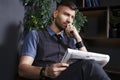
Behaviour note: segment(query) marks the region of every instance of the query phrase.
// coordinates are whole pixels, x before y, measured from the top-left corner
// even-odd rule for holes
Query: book
[[[78,60],[79,59],[93,60],[94,60],[103,67],[109,62],[110,58],[110,56],[106,54],[99,53],[91,52],[82,51],[68,48],[66,52],[65,53],[65,54],[62,59],[61,62],[65,62],[66,63],[71,64]]]
[[[98,0],[94,0],[96,7],[99,7],[100,5],[100,1]]]
[[[95,0],[91,0],[92,7],[96,7]]]
[[[86,7],[92,7],[91,0],[85,0],[85,3]]]

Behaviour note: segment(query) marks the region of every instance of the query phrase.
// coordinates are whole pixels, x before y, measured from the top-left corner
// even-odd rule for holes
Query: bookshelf
[[[100,1],[99,6],[91,6],[91,7],[86,5],[86,0],[81,0],[81,2],[78,0],[76,2],[77,6],[78,4],[79,10],[79,11],[83,12],[83,13],[87,18],[88,21],[87,22],[83,28],[81,29],[80,34],[81,35],[86,46],[89,52],[90,51],[95,52],[106,53],[110,55],[111,57],[110,62],[105,66],[105,70],[112,72],[119,72],[120,74],[120,63],[117,62],[120,60],[120,58],[117,56],[120,56],[119,51],[120,53],[120,0],[98,0]],[[118,27],[116,30],[116,26]]]
[[[79,3],[79,0],[76,1],[76,2],[78,6],[80,11],[83,12],[84,15],[88,17],[87,18],[88,22],[86,23],[84,28],[83,29],[85,30],[81,30],[81,33],[83,37],[102,38],[120,38],[120,28],[117,29],[119,31],[116,31],[115,23],[116,24],[115,21],[117,20],[119,24],[117,24],[118,27],[120,27],[120,0],[93,0],[95,1],[91,0],[81,0]],[[93,2],[98,1],[97,3],[100,3],[97,5],[93,5],[95,4],[97,4]],[[115,17],[117,16],[113,16],[113,14],[117,14],[119,16]],[[114,19],[114,24],[113,21],[113,17]],[[108,5],[106,4],[109,3]],[[89,7],[88,5],[89,3]],[[115,19],[116,17],[116,20]]]
[[[92,38],[90,37],[95,38],[106,38],[108,33],[107,32],[107,27],[105,27],[105,26],[109,25],[105,23],[107,23],[107,17],[106,19],[107,15],[107,11],[105,9],[101,9],[97,10],[98,9],[95,10],[83,11],[83,14],[88,17],[87,18],[88,21],[85,25],[84,30],[83,34],[84,32],[83,36],[85,37],[89,37]]]

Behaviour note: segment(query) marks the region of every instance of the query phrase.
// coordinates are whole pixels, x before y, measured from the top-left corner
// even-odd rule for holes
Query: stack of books
[[[99,7],[100,5],[100,1],[98,0],[85,0],[85,7]]]

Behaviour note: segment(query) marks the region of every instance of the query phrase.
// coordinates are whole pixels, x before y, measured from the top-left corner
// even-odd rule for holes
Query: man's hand
[[[71,24],[68,24],[66,29],[65,30],[67,34],[76,39],[77,42],[80,42],[81,40],[81,38],[76,28],[76,27]]]
[[[54,64],[53,64],[48,67],[46,67],[45,74],[45,76],[52,78],[57,78],[55,77],[59,76],[62,71],[66,70],[69,65],[70,64],[64,63],[56,63]]]

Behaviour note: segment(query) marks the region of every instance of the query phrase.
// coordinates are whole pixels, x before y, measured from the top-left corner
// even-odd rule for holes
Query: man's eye
[[[72,17],[72,19],[75,19],[75,17]]]

